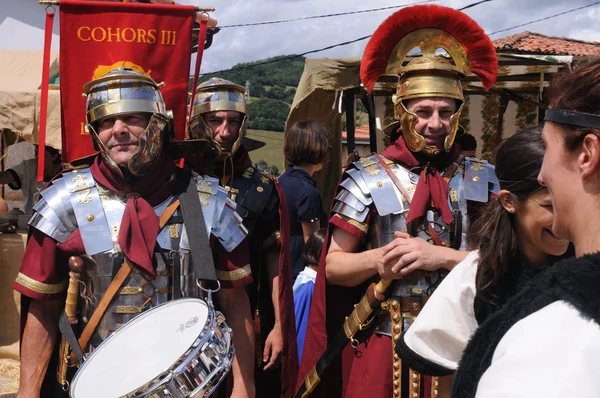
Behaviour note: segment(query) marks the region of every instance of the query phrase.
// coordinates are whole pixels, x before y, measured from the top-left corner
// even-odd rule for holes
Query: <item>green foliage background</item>
[[[216,74],[208,74],[200,76],[199,83],[203,82],[213,77],[218,77],[229,80],[244,87],[248,82],[250,96],[248,100],[248,128],[251,129],[271,131],[283,133],[286,120],[304,68],[305,58],[283,59],[288,56],[280,56],[249,63],[241,63],[236,65],[229,71]],[[263,65],[251,66],[270,61],[276,61]]]

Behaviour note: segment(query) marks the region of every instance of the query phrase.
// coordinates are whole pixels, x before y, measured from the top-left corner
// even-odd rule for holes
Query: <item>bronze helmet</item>
[[[445,139],[444,150],[448,152],[452,147],[458,128],[460,114],[463,108],[464,98],[461,80],[469,72],[478,76],[485,90],[490,89],[496,79],[498,63],[494,45],[479,25],[464,13],[451,8],[434,5],[418,5],[398,10],[379,26],[366,46],[361,63],[361,79],[368,92],[372,92],[377,81],[383,75],[397,79],[396,92],[392,99],[394,104],[394,114],[409,149],[414,152],[424,151],[425,154],[434,155],[439,152],[440,148],[427,146],[423,136],[414,128],[419,117],[406,109],[405,102],[410,99],[430,97],[442,97],[458,100],[457,112],[451,116],[451,131]],[[414,54],[415,49],[420,50],[420,56],[407,63],[408,56]],[[438,53],[440,49],[444,50],[445,56]]]

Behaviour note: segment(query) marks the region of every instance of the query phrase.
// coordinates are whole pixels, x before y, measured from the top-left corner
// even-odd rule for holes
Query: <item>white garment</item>
[[[37,159],[27,159],[9,169],[12,170],[17,174],[21,183],[21,190],[23,195],[24,205],[24,209],[25,214],[30,215],[34,212],[32,210],[35,204],[36,195],[38,192],[36,183],[37,177]],[[11,183],[9,186],[14,189]]]
[[[530,315],[518,322],[506,333],[497,346],[493,356],[491,365],[483,375],[478,385],[476,398],[508,398],[525,397],[529,398],[600,397],[600,326],[593,321],[583,318],[579,311],[564,301],[557,301]]]
[[[456,370],[458,362],[469,340],[478,326],[474,313],[474,300],[476,292],[475,280],[478,263],[478,251],[473,251],[449,273],[437,288],[406,333],[404,337],[404,342],[412,351],[420,356],[449,370]]]
[[[294,283],[293,288],[293,294],[296,294],[297,290],[304,284],[308,282],[310,282],[315,283],[317,272],[309,267],[305,267],[304,270],[299,273]]]

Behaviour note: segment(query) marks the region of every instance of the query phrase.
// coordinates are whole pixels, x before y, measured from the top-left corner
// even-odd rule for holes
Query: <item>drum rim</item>
[[[185,302],[199,302],[205,305],[208,310],[208,316],[204,326],[198,336],[186,351],[173,363],[166,370],[155,376],[149,381],[123,396],[126,396],[142,388],[155,383],[162,378],[166,378],[170,379],[172,371],[169,369],[177,368],[182,360],[186,358],[190,350],[198,346],[202,346],[208,339],[210,334],[206,332],[207,326],[215,324],[215,312],[214,308],[201,298],[196,298],[188,297],[166,302],[142,312],[123,325],[123,326],[109,336],[87,357],[78,369],[71,381],[69,391],[69,397],[73,398],[73,391],[77,384],[78,378],[84,368],[100,347],[106,344],[112,339],[116,338],[120,331],[125,330],[130,325],[140,318],[148,316],[151,312],[163,307],[169,306]]]
[[[193,397],[204,389],[212,380],[214,383],[210,389],[202,392],[209,397],[218,387],[228,374],[232,364],[235,353],[235,349],[232,337],[233,332],[226,322],[221,322],[212,329],[210,334],[211,340],[214,335],[214,330],[218,328],[227,331],[230,337],[226,339],[228,344],[226,362],[224,362],[217,367],[208,375],[202,381],[194,390],[189,393],[189,397]],[[125,396],[133,398],[144,396],[155,392],[161,389],[174,378],[184,374],[190,362],[194,360],[197,356],[191,355],[187,356],[186,360],[181,362],[175,369],[170,372],[169,377],[160,380],[156,380],[156,384],[151,386],[146,390],[141,391],[147,384],[138,388],[135,394]],[[194,351],[202,351],[203,344],[197,346]],[[220,372],[222,372],[216,380],[211,379]]]

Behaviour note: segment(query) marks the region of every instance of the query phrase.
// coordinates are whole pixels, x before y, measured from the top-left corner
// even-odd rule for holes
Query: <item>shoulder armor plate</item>
[[[264,219],[269,219],[277,213],[278,197],[273,181],[270,176],[263,172],[258,167],[254,166],[246,170],[241,178],[233,181],[235,189],[239,190],[236,197],[236,201],[238,205],[238,212],[243,218],[259,216]]]
[[[499,186],[495,172],[494,166],[489,164],[486,160],[482,160],[474,158],[466,157],[465,160],[465,174],[464,178],[465,194],[465,198],[468,200],[486,203],[489,199],[489,193],[499,194]]]
[[[388,214],[394,214],[402,212],[408,209],[408,204],[385,170],[375,157],[373,156],[363,159],[363,161],[354,163],[358,170],[371,196],[379,215],[384,216]],[[398,176],[401,181],[407,188],[412,185],[407,171],[390,160],[383,158],[383,159],[392,171]]]

